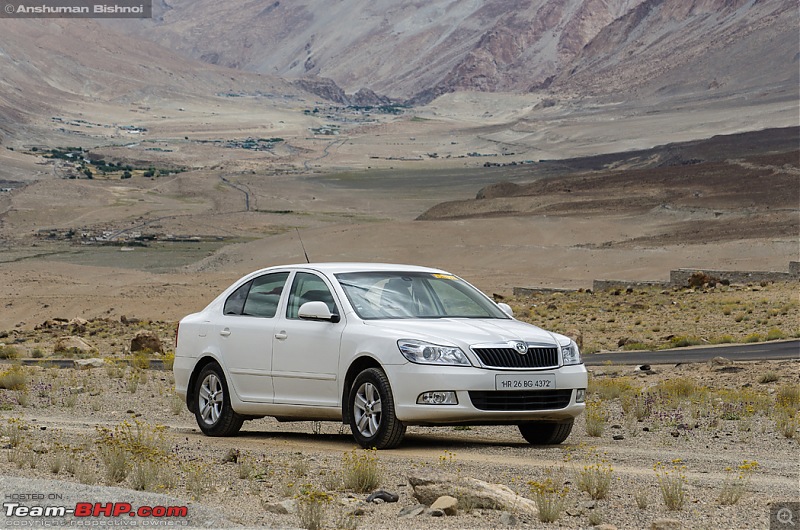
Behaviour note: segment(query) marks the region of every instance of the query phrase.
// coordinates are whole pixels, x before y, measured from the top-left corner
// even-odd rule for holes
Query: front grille
[[[554,347],[529,347],[526,354],[521,354],[513,348],[503,347],[481,347],[479,348],[473,348],[473,352],[477,355],[484,366],[496,368],[550,368],[558,366],[558,349]]]
[[[469,395],[474,407],[480,410],[489,411],[529,411],[563,409],[571,402],[572,389],[562,390],[522,391],[470,391]]]

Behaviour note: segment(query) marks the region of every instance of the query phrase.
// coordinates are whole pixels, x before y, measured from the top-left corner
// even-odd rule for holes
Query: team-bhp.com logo
[[[34,517],[53,518],[71,516],[78,518],[121,517],[125,516],[134,517],[167,519],[168,518],[186,518],[188,514],[188,506],[143,506],[135,508],[129,503],[124,502],[112,503],[99,503],[77,502],[74,507],[60,506],[29,506],[16,502],[4,502],[3,506],[5,517]]]

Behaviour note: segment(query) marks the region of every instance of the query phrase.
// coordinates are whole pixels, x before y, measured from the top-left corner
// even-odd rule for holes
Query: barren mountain
[[[147,106],[161,102],[178,107],[198,98],[212,97],[221,92],[252,92],[288,94],[305,94],[301,91],[274,77],[249,73],[239,73],[215,67],[174,54],[158,45],[139,38],[118,34],[90,20],[35,19],[5,20],[0,21],[4,39],[0,43],[0,141],[12,134],[34,145],[39,141],[40,128],[25,129],[32,122],[47,120],[83,104],[104,105],[127,111],[127,107],[134,104]]]
[[[616,93],[648,83],[664,93],[724,88],[734,90],[741,85],[782,86],[797,80],[797,6],[790,0],[559,0],[433,0],[428,2],[345,0],[333,2],[258,0],[225,4],[209,0],[173,0],[156,6],[157,17],[152,20],[115,22],[116,27],[145,36],[180,52],[213,64],[295,78],[328,77],[350,94],[365,87],[383,95],[424,104],[442,93],[464,90],[524,92],[547,86],[554,80],[557,91]]]
[[[641,96],[649,93],[668,97],[677,93],[709,93],[713,94],[757,92],[764,89],[777,92],[783,90],[796,99],[798,83],[798,9],[796,2],[777,0],[758,2],[750,0],[647,0],[604,28],[557,77],[552,85],[555,90],[570,90],[584,94],[609,94],[627,90]]]
[[[419,220],[446,220],[478,218],[527,217],[569,214],[583,216],[612,212],[618,215],[650,215],[667,219],[659,229],[647,235],[629,238],[620,245],[673,244],[690,241],[702,244],[710,242],[765,238],[794,238],[800,229],[797,206],[799,168],[798,163],[800,131],[796,126],[757,132],[720,136],[707,140],[662,146],[649,150],[560,161],[531,169],[529,177],[538,179],[530,183],[499,182],[481,189],[474,200],[449,201],[436,205],[420,216]],[[564,175],[548,178],[540,178],[547,171],[560,171]]]

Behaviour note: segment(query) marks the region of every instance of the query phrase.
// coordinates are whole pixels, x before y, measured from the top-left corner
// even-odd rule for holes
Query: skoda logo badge
[[[527,344],[524,342],[514,342],[514,347],[519,354],[524,355],[527,353],[528,349]]]

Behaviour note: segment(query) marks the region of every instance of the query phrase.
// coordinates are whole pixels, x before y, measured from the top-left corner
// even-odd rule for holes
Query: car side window
[[[289,296],[286,317],[289,319],[298,319],[299,308],[305,303],[311,301],[321,301],[325,303],[332,314],[339,314],[331,292],[323,280],[319,277],[311,273],[298,272],[295,276]]]
[[[271,318],[275,316],[284,286],[288,277],[288,271],[263,275],[247,282],[234,291],[226,300],[223,311],[225,315],[234,316],[242,315],[266,318]]]
[[[279,273],[267,274],[254,279],[244,304],[242,314],[248,316],[252,316],[266,318],[271,318],[276,315],[282,292],[289,274],[287,271]]]
[[[247,282],[234,291],[226,300],[223,311],[223,315],[241,315],[243,310],[247,295],[253,283],[252,279],[251,281]]]

